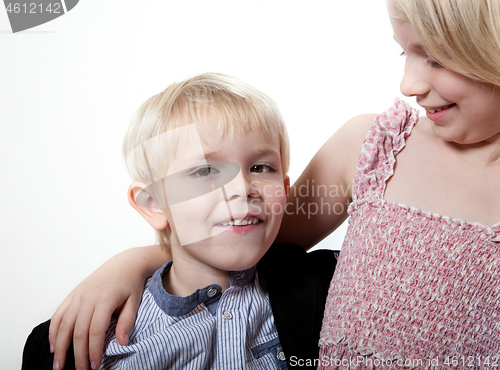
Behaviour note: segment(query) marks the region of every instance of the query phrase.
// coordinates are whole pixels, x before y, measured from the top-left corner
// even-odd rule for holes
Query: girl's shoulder
[[[409,134],[415,125],[418,119],[418,111],[402,100],[396,98],[393,105],[385,111],[379,114],[365,114],[357,116],[346,122],[332,137],[335,144],[341,147],[353,147],[353,144],[360,144],[355,146],[357,154],[359,154],[359,149],[363,142],[373,136],[379,135],[388,136],[398,136],[405,133]]]
[[[354,178],[358,161],[364,143],[367,142],[376,145],[385,145],[389,142],[395,147],[404,145],[404,140],[410,133],[414,127],[418,119],[418,112],[407,103],[400,99],[396,99],[391,107],[385,111],[379,114],[365,114],[354,117],[345,123],[330,139],[325,145],[325,152],[329,153],[324,157],[331,162],[332,158],[342,158],[342,162],[337,164],[343,169],[344,175],[345,183],[351,184]]]
[[[394,141],[394,145],[398,145],[397,141],[405,141],[403,139],[411,133],[418,119],[418,111],[410,106],[408,103],[398,98],[396,98],[392,106],[387,110],[376,116],[365,140],[377,144],[380,140],[387,141],[386,137]]]

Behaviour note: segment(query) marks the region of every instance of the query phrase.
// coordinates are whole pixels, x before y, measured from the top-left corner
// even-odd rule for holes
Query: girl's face
[[[470,144],[487,141],[493,141],[500,142],[500,87],[486,83],[481,83],[442,67],[438,64],[424,51],[419,38],[410,24],[399,19],[391,18],[396,41],[400,44],[406,56],[405,74],[401,82],[401,92],[407,96],[415,96],[418,104],[426,110],[427,117],[432,121],[434,133],[444,140],[461,144]]]

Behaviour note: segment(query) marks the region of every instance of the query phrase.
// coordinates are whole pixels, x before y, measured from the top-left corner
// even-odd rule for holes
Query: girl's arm
[[[322,147],[313,158],[302,174],[292,187],[280,230],[276,240],[278,242],[298,245],[307,250],[322,240],[337,228],[347,217],[348,206],[352,200],[353,182],[361,147],[370,126],[373,122],[376,115],[370,114],[355,117],[342,126]]]
[[[128,338],[133,328],[136,315],[142,296],[146,279],[171,258],[169,252],[157,246],[134,248],[125,251],[115,256],[106,262],[76,287],[59,307],[52,318],[49,333],[50,351],[55,352],[54,359],[54,369],[63,369],[66,358],[66,354],[73,337],[76,370],[88,368],[90,358],[92,368],[96,370],[100,366],[103,354],[105,334],[109,325],[111,316],[114,312],[119,313],[119,317],[116,329],[116,337],[119,343],[125,346],[128,342]]]

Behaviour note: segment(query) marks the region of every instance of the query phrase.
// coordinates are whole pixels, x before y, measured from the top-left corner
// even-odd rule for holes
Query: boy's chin
[[[245,238],[235,238],[230,235],[227,239],[224,234],[220,235],[214,236],[198,242],[183,246],[177,245],[172,247],[174,254],[177,254],[176,249],[181,250],[186,247],[189,254],[198,259],[202,260],[207,264],[217,269],[225,271],[239,271],[246,270],[255,266],[267,251],[272,243],[266,238],[259,238],[252,240]]]
[[[255,253],[251,253],[249,250],[245,253],[228,253],[223,256],[218,267],[223,270],[228,271],[240,271],[249,269],[256,265],[259,261],[264,255],[268,248],[260,252]]]

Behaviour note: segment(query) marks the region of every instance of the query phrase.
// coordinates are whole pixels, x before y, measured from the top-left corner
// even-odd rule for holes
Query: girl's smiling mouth
[[[448,109],[456,105],[455,103],[444,106],[435,108],[426,108],[424,107],[425,110],[430,113],[434,113],[439,112],[443,110]]]
[[[426,115],[431,121],[436,122],[442,119],[449,112],[456,106],[456,102],[451,104],[437,107],[430,107],[422,106],[426,111]]]

